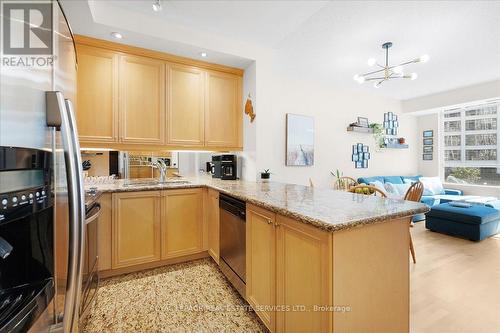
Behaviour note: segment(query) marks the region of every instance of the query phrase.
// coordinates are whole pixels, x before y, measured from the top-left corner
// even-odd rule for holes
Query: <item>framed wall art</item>
[[[352,147],[352,154],[351,159],[354,164],[355,168],[368,168],[368,161],[370,158],[369,146],[358,143],[359,144],[354,144]]]
[[[304,115],[292,114],[286,114],[286,166],[312,166],[314,163],[314,121],[313,117]]]
[[[424,147],[426,145],[433,145],[433,138],[425,138],[423,139],[423,143]]]

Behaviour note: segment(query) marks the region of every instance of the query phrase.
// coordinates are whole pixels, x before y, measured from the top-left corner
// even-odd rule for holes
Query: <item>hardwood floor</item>
[[[487,333],[500,332],[500,235],[485,240],[479,243],[444,235],[426,230],[423,222],[418,222],[411,230],[415,246],[417,263],[410,263],[411,279],[411,301],[410,332],[415,333],[442,333],[449,332],[458,333],[475,332]]]

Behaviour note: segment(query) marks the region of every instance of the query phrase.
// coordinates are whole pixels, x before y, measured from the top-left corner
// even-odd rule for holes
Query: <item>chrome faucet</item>
[[[168,167],[166,163],[161,159],[157,159],[156,162],[152,162],[152,166],[158,169],[160,173],[159,183],[164,183],[166,182],[167,174],[167,169]]]

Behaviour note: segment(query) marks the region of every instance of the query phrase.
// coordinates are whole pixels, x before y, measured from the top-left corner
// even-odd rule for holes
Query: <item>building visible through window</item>
[[[467,108],[444,111],[441,124],[444,160],[444,167],[445,181],[450,182],[500,186],[500,166],[498,162],[498,151],[499,147],[498,140],[499,130],[498,125],[499,103],[495,102]]]

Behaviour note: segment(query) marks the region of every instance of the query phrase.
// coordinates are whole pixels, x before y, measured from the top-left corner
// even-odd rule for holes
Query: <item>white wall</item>
[[[418,129],[418,143],[419,148],[418,152],[418,173],[429,177],[436,176],[440,176],[439,163],[440,156],[439,149],[439,135],[440,135],[439,131],[438,114],[434,113],[417,117]],[[433,148],[433,160],[431,161],[426,160],[424,161],[422,157],[423,149],[423,131],[428,130],[434,130],[434,135],[433,139],[434,143]]]
[[[462,104],[468,104],[500,97],[500,80],[496,80],[471,86],[456,89],[421,97],[411,99],[403,101],[402,104],[403,112],[414,112],[423,110],[440,109],[452,106],[458,107]]]
[[[238,162],[239,163],[238,167],[240,178],[248,180],[257,180],[256,151],[257,116],[254,120],[254,122],[250,122],[250,117],[243,113],[243,143],[244,151],[236,153],[239,157]],[[243,101],[242,99],[243,107],[242,109],[244,112],[246,100],[250,94],[255,113],[258,109],[257,102],[256,79],[256,62],[253,62],[250,66],[245,69],[243,80]]]
[[[259,91],[259,102],[257,134],[257,164],[258,170],[270,168],[273,174],[271,178],[278,181],[303,184],[307,184],[311,177],[316,187],[330,187],[334,177],[329,172],[339,169],[347,176],[355,177],[373,175],[412,175],[418,172],[417,159],[418,144],[416,140],[417,127],[415,117],[401,114],[401,105],[399,101],[357,91],[346,91],[327,83],[318,81],[313,78],[295,77],[293,71],[276,71],[277,64],[272,71],[264,73],[267,77],[265,82],[257,81],[258,91],[261,83],[267,88],[265,94],[268,100],[263,101]],[[315,156],[314,167],[297,167],[285,166],[285,158],[286,112],[313,116],[315,123]],[[407,139],[411,149],[389,149],[381,151],[375,151],[375,142],[372,135],[348,132],[345,128],[359,116],[368,117],[371,122],[382,123],[384,112],[392,111],[400,116],[401,125],[399,134]],[[358,143],[368,144],[372,153],[368,169],[355,169],[351,159],[352,145]],[[261,73],[258,69],[258,79]]]

